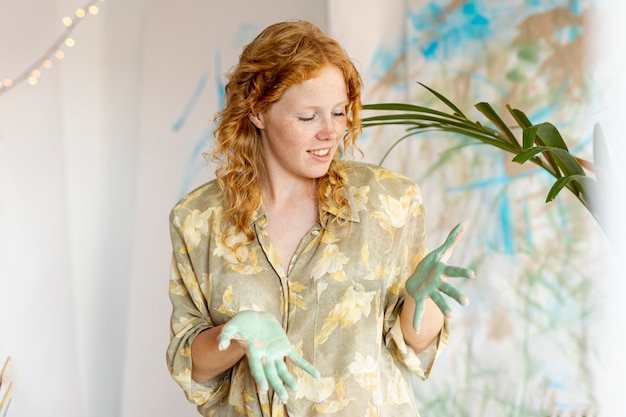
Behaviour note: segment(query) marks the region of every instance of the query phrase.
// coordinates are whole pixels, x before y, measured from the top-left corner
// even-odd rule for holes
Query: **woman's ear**
[[[264,123],[263,118],[261,114],[257,112],[249,112],[248,117],[253,124],[259,129],[264,129]]]

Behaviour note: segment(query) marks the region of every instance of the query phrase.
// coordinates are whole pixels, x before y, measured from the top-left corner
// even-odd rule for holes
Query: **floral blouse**
[[[171,341],[167,350],[167,364],[172,377],[204,416],[229,416],[300,417],[324,415],[343,416],[418,416],[414,401],[411,374],[426,379],[436,358],[447,342],[448,324],[428,349],[418,355],[404,342],[399,317],[405,294],[404,282],[427,253],[422,197],[418,186],[406,177],[368,163],[341,161],[340,166],[348,180],[350,213],[343,223],[331,220],[324,229],[318,224],[303,238],[287,269],[281,264],[266,232],[267,218],[262,203],[256,211],[252,223],[257,239],[238,250],[239,260],[228,246],[222,243],[222,207],[217,197],[218,185],[214,180],[189,193],[171,210],[170,221],[173,256],[169,293],[172,304]],[[285,404],[270,390],[266,392],[258,390],[244,358],[225,373],[205,383],[197,383],[191,377],[191,343],[199,332],[226,322],[240,311],[248,309],[270,312],[281,322],[295,350],[320,371],[321,377],[316,379],[287,361],[300,387]],[[229,237],[229,244],[246,238],[240,234]],[[331,204],[327,210],[334,215],[339,211]]]

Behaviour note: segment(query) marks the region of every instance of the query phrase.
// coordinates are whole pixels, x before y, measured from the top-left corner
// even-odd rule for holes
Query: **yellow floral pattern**
[[[447,325],[437,340],[424,352],[417,354],[405,344],[398,320],[404,298],[404,282],[426,252],[423,206],[419,188],[406,177],[371,164],[343,161],[340,166],[348,183],[346,190],[351,212],[341,214],[347,223],[330,220],[324,227],[318,224],[305,236],[289,265],[282,265],[269,240],[265,210],[262,204],[256,211],[251,224],[257,239],[234,252],[232,246],[246,238],[242,234],[224,233],[225,226],[216,181],[209,182],[185,196],[171,211],[170,222],[173,256],[169,292],[172,304],[171,339],[167,351],[167,366],[172,376],[202,415],[218,417],[253,416],[271,417],[320,416],[414,417],[419,415],[412,394],[411,373],[423,378],[428,376],[435,360],[447,342]],[[291,363],[290,368],[300,387],[284,404],[271,392],[259,391],[244,359],[225,373],[202,385],[191,379],[191,343],[199,332],[226,322],[239,312],[247,309],[261,310],[274,314],[283,325],[297,352],[317,367],[322,376],[317,380]],[[328,213],[338,213],[337,207],[328,202]]]
[[[315,337],[314,342],[316,346],[325,343],[330,335],[339,324],[343,328],[353,325],[361,319],[361,316],[369,316],[371,309],[371,303],[375,293],[369,292],[362,292],[356,291],[353,287],[349,287],[345,292],[339,303],[335,305],[328,315],[324,320],[324,324],[321,330]]]

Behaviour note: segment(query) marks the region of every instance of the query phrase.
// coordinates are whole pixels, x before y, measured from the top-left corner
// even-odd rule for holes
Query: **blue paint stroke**
[[[479,57],[488,42],[492,42],[495,35],[503,31],[510,31],[516,24],[533,15],[548,12],[558,7],[571,7],[574,13],[580,13],[579,3],[567,3],[563,0],[528,0],[514,4],[501,3],[496,6],[492,2],[476,0],[463,3],[452,10],[448,1],[433,0],[418,11],[408,10],[406,16],[408,28],[407,33],[391,45],[384,45],[377,48],[367,71],[376,81],[380,81],[391,72],[406,70],[402,64],[397,70],[398,63],[402,63],[410,51],[418,51],[426,60],[435,61],[439,64],[447,60],[473,58]],[[571,27],[567,33],[572,40],[579,35],[579,27]],[[400,91],[408,86],[406,82],[398,82],[393,88]],[[511,21],[511,17],[515,17],[517,22]],[[404,79],[400,76],[393,79]]]
[[[542,168],[525,171],[512,177],[504,172],[504,155],[494,155],[496,158],[497,169],[499,173],[493,177],[464,185],[445,188],[445,192],[469,192],[490,187],[496,185],[503,185],[507,186],[517,180],[526,177],[540,175],[549,176]],[[502,193],[497,202],[498,206],[498,216],[499,226],[495,229],[500,231],[497,248],[504,253],[512,255],[515,254],[515,236],[510,204],[508,193]],[[524,203],[523,210],[527,233],[525,237],[529,245],[532,245],[533,240],[531,232],[528,204]],[[564,228],[566,223],[565,214],[562,210],[558,210]]]
[[[423,41],[416,36],[409,38],[409,44],[417,44],[422,54],[426,60],[433,60],[448,59],[454,56],[467,56],[467,43],[478,41],[481,45],[490,38],[493,34],[490,24],[490,19],[480,10],[484,9],[478,2],[470,1],[453,10],[449,10],[432,2],[427,5],[423,10],[416,12],[408,11],[407,18],[410,25],[421,38],[422,32],[426,34]]]
[[[179,198],[181,198],[191,190],[193,182],[204,170],[206,167],[206,162],[203,156],[203,152],[206,146],[212,137],[212,132],[204,132],[197,141],[188,159]]]
[[[194,90],[190,98],[184,108],[180,116],[177,121],[173,124],[172,129],[174,132],[178,132],[183,127],[185,123],[203,92],[208,80],[208,74],[206,71],[201,77]]]
[[[222,71],[221,66],[221,54],[219,50],[215,54],[215,60],[214,58],[215,66],[215,83],[217,95],[218,103],[218,109],[223,109],[225,104],[225,84],[221,74]]]
[[[581,1],[577,0],[570,0],[569,2],[571,9],[575,15],[580,15],[582,14],[582,10]],[[583,0],[584,3],[585,0]]]
[[[446,192],[466,192],[489,187],[493,185],[508,184],[518,179],[544,173],[543,169],[538,168],[523,172],[515,176],[511,176],[504,174],[499,176],[495,176],[487,179],[467,184],[457,186],[447,187],[445,188]]]
[[[407,12],[407,19],[409,29],[406,42],[407,46],[415,45],[426,60],[439,62],[456,58],[468,58],[468,48],[475,47],[477,53],[501,31],[509,31],[519,23],[531,16],[548,12],[556,8],[570,8],[574,14],[578,15],[582,13],[581,1],[577,0],[572,1],[558,0],[529,0],[518,2],[513,4],[504,2],[496,4],[492,1],[485,1],[475,0],[462,3],[454,9],[450,9],[450,1],[432,0],[427,5],[418,10]],[[573,40],[579,35],[579,28],[573,27],[566,32],[568,39]],[[511,17],[518,20],[512,22]]]
[[[206,131],[199,136],[188,158],[182,184],[180,193],[181,197],[185,194],[190,191],[196,178],[198,178],[204,171],[207,165],[207,161],[203,155],[208,144],[213,137],[213,131]],[[220,50],[216,51],[214,60],[215,66],[214,80],[216,88],[217,100],[218,109],[223,109],[225,102],[225,85],[221,73],[221,55]],[[208,71],[203,74],[192,97],[187,104],[183,113],[185,116],[180,118],[179,122],[174,126],[181,125],[175,131],[179,130],[193,110],[207,83],[208,77]]]
[[[507,191],[500,194],[499,203],[499,212],[500,228],[496,229],[501,231],[500,240],[502,247],[502,251],[507,254],[511,255],[515,253],[514,228],[511,213],[510,201]],[[510,183],[515,179],[506,174],[505,167],[504,155],[500,154],[496,154],[495,157],[496,174],[508,179],[507,183]]]
[[[522,203],[523,205],[523,209],[524,229],[526,232],[524,237],[529,248],[534,247],[534,239],[532,231],[532,226],[530,215],[530,207],[528,203],[528,199],[524,198]]]
[[[581,30],[580,26],[572,24],[572,25],[557,29],[554,34],[556,38],[562,39],[567,43],[571,43],[577,39],[581,34]]]
[[[205,165],[199,162],[205,161],[202,157],[202,150],[205,146],[208,140],[208,134],[204,133],[197,141],[188,159],[185,171],[183,174],[183,180],[179,196],[180,197],[184,196],[190,190],[193,181]],[[187,102],[179,118],[173,125],[172,130],[177,133],[181,130],[196,106],[208,82],[209,76],[208,71],[205,71],[200,78],[190,98]]]
[[[504,86],[498,86],[497,83],[483,74],[472,70],[464,69],[458,72],[461,74],[467,74],[472,80],[477,82],[475,83],[471,83],[470,88],[475,85],[479,86],[484,89],[479,94],[485,94],[484,86],[488,86],[497,92],[500,97],[505,97],[508,93],[508,89]]]
[[[372,67],[375,68],[383,74],[388,72],[397,61],[404,52],[405,50],[402,45],[402,42],[400,42],[392,48],[379,47],[374,53],[372,60]]]
[[[499,203],[499,217],[501,225],[501,239],[504,253],[509,254],[515,254],[514,233],[514,229],[511,214],[510,202],[507,193],[503,193]]]
[[[394,46],[390,47],[378,47],[373,56],[368,72],[372,78],[379,82],[389,74],[396,72],[405,71],[406,67],[403,61],[410,47],[404,40],[398,40]],[[393,79],[395,82],[392,88],[397,91],[402,91],[407,89],[410,83],[406,76],[401,74]],[[402,63],[397,69],[398,63]],[[405,81],[397,81],[399,80],[407,80]]]
[[[559,109],[557,104],[551,106],[547,106],[537,110],[533,112],[528,115],[529,119],[535,124],[541,123],[539,121],[548,119],[552,118],[550,116],[557,113]]]

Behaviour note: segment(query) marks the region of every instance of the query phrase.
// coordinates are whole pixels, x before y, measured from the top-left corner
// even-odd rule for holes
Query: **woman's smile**
[[[322,157],[326,156],[330,154],[330,148],[325,148],[323,149],[313,150],[307,151],[317,157]]]

